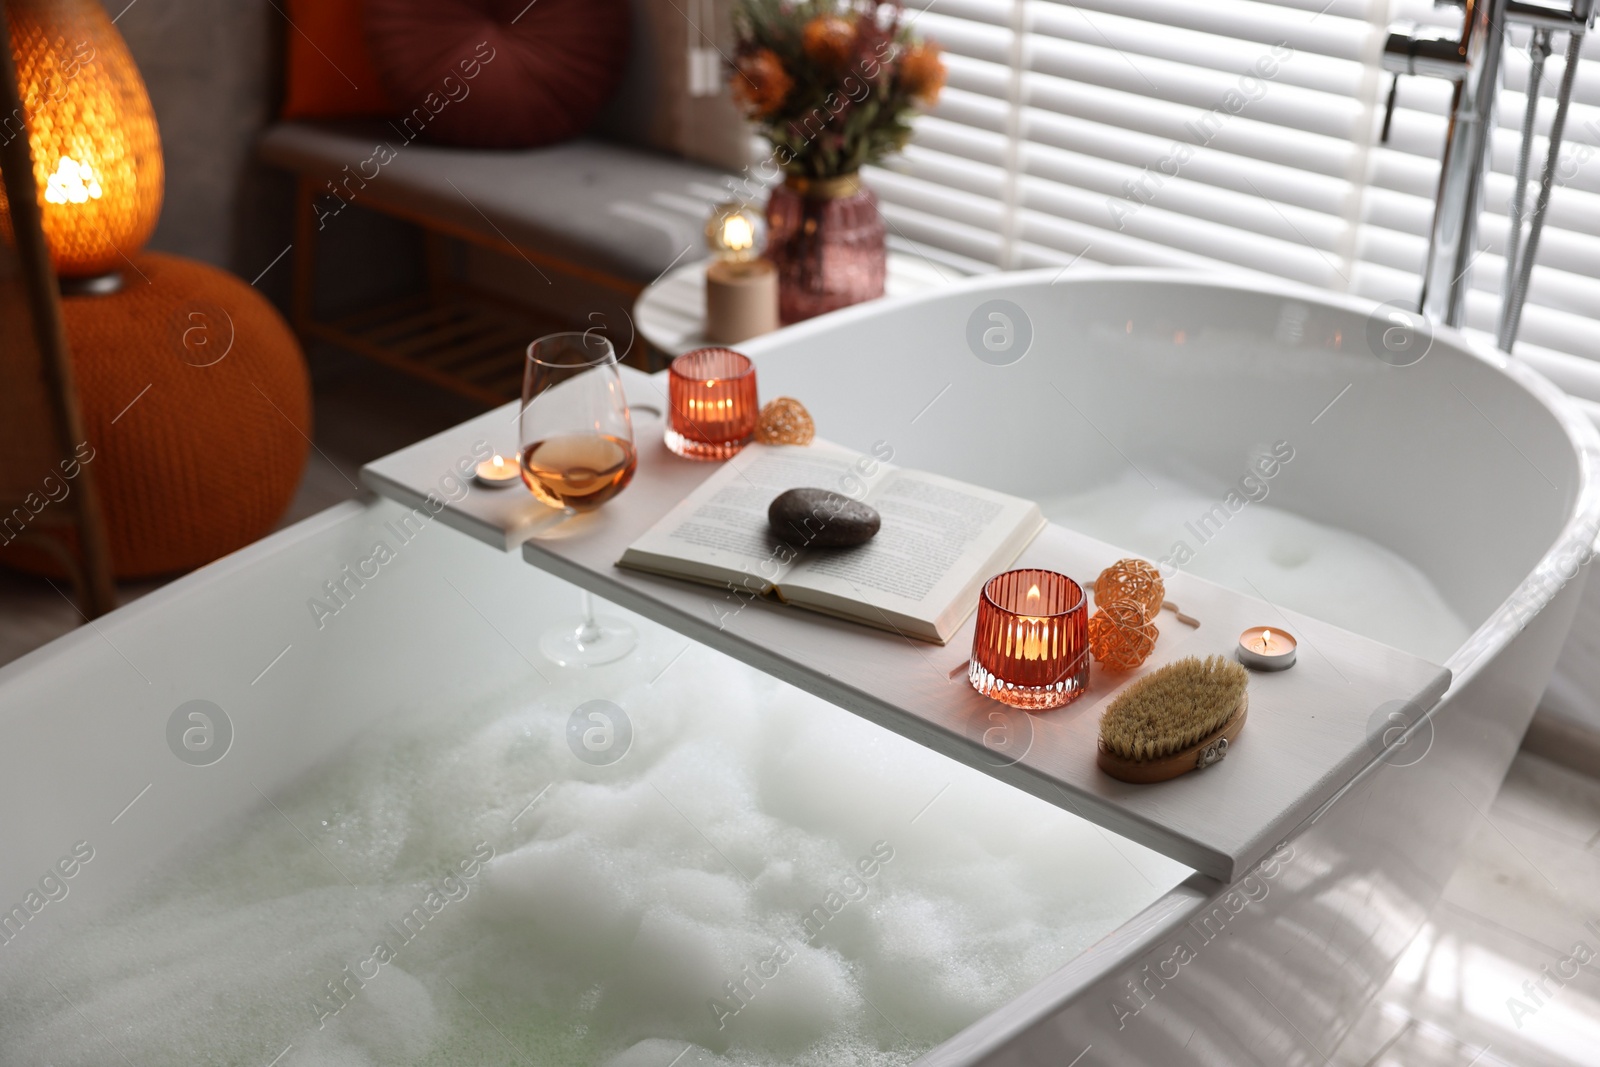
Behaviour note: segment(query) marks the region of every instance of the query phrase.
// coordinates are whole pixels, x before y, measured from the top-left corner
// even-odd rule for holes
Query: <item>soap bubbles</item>
[[[531,694],[524,683],[456,696],[445,715],[431,699],[369,719],[378,724],[232,819],[121,896],[114,911],[65,910],[45,937],[0,948],[0,1063],[105,1064],[104,1040],[82,1020],[91,1017],[133,1064],[266,1063],[292,1042],[277,1066],[539,1063],[627,1067],[887,1067],[907,1063],[1032,987],[1190,875],[1189,870],[1020,790],[696,644],[666,673],[643,661],[595,675],[566,674]],[[972,696],[973,750],[1015,761],[1038,726],[1028,714]],[[216,1006],[205,1026],[193,1025],[196,988]],[[618,761],[605,771],[574,760],[566,736],[590,759]],[[493,1029],[509,1017],[520,1056]],[[73,994],[67,1004],[41,974]]]
[[[569,716],[566,729],[567,743],[573,754],[581,761],[592,766],[609,766],[621,760],[631,748],[633,733],[631,721],[625,710],[609,700],[595,699],[580,704]]]

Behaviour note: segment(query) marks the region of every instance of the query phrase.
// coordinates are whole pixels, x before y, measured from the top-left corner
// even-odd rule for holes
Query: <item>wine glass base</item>
[[[597,615],[591,624],[584,620],[575,620],[544,633],[540,640],[540,652],[561,667],[589,667],[611,663],[628,655],[637,646],[637,632],[622,620]]]

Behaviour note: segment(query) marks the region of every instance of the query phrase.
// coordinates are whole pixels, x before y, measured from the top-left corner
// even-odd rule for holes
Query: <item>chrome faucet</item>
[[[1595,0],[1436,0],[1436,6],[1460,8],[1463,20],[1458,32],[1400,24],[1391,27],[1384,49],[1384,68],[1395,76],[1389,95],[1382,136],[1386,139],[1401,74],[1440,77],[1455,83],[1419,304],[1421,313],[1437,323],[1462,326],[1472,264],[1477,254],[1477,229],[1490,153],[1503,56],[1511,25],[1531,26],[1530,74],[1510,219],[1506,277],[1497,332],[1497,344],[1508,353],[1514,344],[1559,160],[1562,137],[1583,38],[1595,15]],[[1556,99],[1545,162],[1531,219],[1525,218],[1526,188],[1544,65],[1554,31],[1567,34],[1566,64]]]

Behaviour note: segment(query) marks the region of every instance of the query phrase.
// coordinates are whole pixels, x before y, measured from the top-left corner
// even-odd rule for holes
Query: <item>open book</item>
[[[748,445],[623,552],[620,566],[730,587],[739,596],[772,595],[785,602],[928,641],[946,643],[975,608],[982,583],[1007,567],[1046,524],[1034,502],[927,473],[897,468],[879,459],[818,440],[809,446]],[[881,514],[881,530],[866,544],[842,548],[814,547],[779,537],[768,527],[768,506],[782,491],[804,487],[825,489],[872,506]]]

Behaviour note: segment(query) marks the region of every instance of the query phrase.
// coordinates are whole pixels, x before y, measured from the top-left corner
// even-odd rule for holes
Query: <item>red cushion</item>
[[[287,62],[286,91],[283,118],[349,118],[392,115],[396,113],[373,66],[368,45],[364,35],[363,0],[287,0]]]
[[[630,4],[625,0],[366,0],[367,32],[375,66],[403,116],[399,123],[408,139],[419,136],[441,143],[487,148],[537,147],[570,138],[585,131],[615,90],[621,78],[629,44]]]

